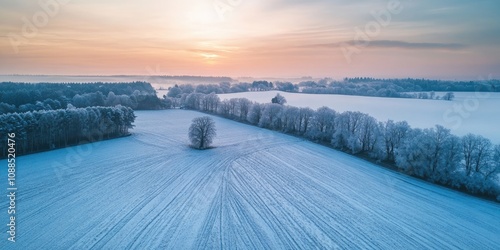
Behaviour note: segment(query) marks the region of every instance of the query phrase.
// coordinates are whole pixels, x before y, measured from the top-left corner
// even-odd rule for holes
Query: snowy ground
[[[451,129],[452,133],[460,136],[470,133],[478,134],[490,139],[495,144],[500,143],[500,133],[497,131],[500,123],[500,93],[475,93],[471,92],[463,93],[455,93],[456,97],[454,101],[391,98],[333,95],[286,93],[280,92],[287,100],[288,105],[299,107],[309,107],[316,109],[322,106],[326,106],[340,112],[349,111],[358,111],[369,114],[381,121],[385,121],[389,119],[400,121],[407,120],[412,127],[425,128],[430,128],[438,124]],[[271,91],[267,92],[251,92],[219,95],[221,99],[226,99],[244,97],[257,102],[264,103],[268,103],[279,91]],[[445,93],[436,93],[441,97]]]
[[[187,130],[192,118],[203,115],[197,112],[178,110],[139,112],[133,136],[119,139],[22,157],[18,157],[18,212],[17,243],[11,244],[7,241],[6,226],[1,230],[0,249],[200,249],[368,249],[498,249],[500,243],[500,205],[434,186],[382,168],[342,153],[293,137],[219,118],[215,118],[219,135],[212,150],[194,151],[187,146]],[[7,198],[4,194],[0,200],[1,224],[7,224]],[[2,160],[0,175],[7,182],[7,162]]]

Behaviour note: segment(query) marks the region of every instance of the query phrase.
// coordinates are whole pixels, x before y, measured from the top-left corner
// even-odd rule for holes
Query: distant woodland
[[[126,83],[36,83],[37,84],[4,82],[0,84],[0,136],[8,133],[15,133],[17,142],[16,149],[18,155],[26,154],[74,145],[125,136],[129,134],[128,130],[133,127],[133,123],[135,119],[134,110],[153,109],[160,109],[165,107],[163,102],[156,96],[156,92],[149,83],[140,82]],[[7,138],[3,136],[0,139],[0,158],[6,157]]]
[[[454,96],[453,92],[500,92],[500,80],[472,81],[448,81],[417,79],[386,79],[364,78],[346,78],[342,81],[337,81],[327,78],[316,81],[308,80],[296,84],[278,81],[274,82],[264,81],[255,81],[251,83],[242,82],[236,83],[223,82],[218,84],[202,84],[194,86],[189,84],[183,85],[177,85],[169,89],[168,97],[179,98],[182,94],[199,93],[205,94],[216,93],[214,94],[254,91],[259,91],[278,90],[286,92],[297,92],[312,94],[333,94],[384,97],[452,100]],[[438,94],[435,92],[446,92]]]
[[[126,83],[38,83],[34,84],[28,83],[20,83],[4,82],[0,84],[0,114],[18,112],[65,109],[70,104],[74,107],[81,108],[93,106],[105,106],[110,107],[120,105],[137,110],[158,109],[162,108],[162,103],[157,97],[155,91],[149,83],[142,82]]]
[[[496,80],[474,81],[448,81],[417,79],[386,79],[364,78],[346,78],[342,81],[329,81],[327,78],[317,82],[312,81],[302,82],[297,85],[301,88],[303,93],[326,94],[356,95],[365,96],[390,97],[403,98],[436,99],[450,100],[454,97],[448,94],[439,97],[435,92],[500,92],[500,81]]]

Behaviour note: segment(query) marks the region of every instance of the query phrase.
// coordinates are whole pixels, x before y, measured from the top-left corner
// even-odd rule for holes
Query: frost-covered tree
[[[230,115],[230,105],[228,100],[223,100],[218,106],[218,113],[223,116],[225,117],[229,117]]]
[[[229,115],[233,117],[237,117],[239,116],[238,111],[239,113],[239,107],[238,109],[239,104],[239,100],[236,98],[232,98],[228,101],[229,109]]]
[[[252,105],[252,102],[249,100],[245,98],[239,98],[238,101],[239,115],[239,119],[243,121],[244,120],[246,120],[249,112]]]
[[[453,92],[449,92],[445,94],[442,98],[443,99],[449,101],[453,100],[455,97],[454,93]]]
[[[461,158],[460,155],[460,137],[453,135],[449,135],[444,145],[439,171],[439,175],[438,178],[441,183],[450,185],[455,186],[457,179],[457,172]]]
[[[360,152],[373,152],[380,136],[379,125],[376,119],[366,114],[364,114],[362,118],[361,123],[358,129],[355,134],[360,144]]]
[[[251,107],[247,116],[247,121],[254,125],[258,125],[262,115],[262,105],[258,103],[254,103]]]
[[[415,129],[410,132],[404,142],[403,146],[397,150],[396,162],[397,166],[411,174],[436,182],[440,182],[444,184],[450,184],[456,172],[459,161],[460,146],[458,138],[450,134],[450,130],[438,125],[434,128],[421,130]]]
[[[496,145],[490,147],[487,153],[486,162],[482,165],[480,170],[479,171],[480,174],[484,177],[484,181],[490,180],[491,181],[498,184],[500,189],[500,185],[499,180],[497,175],[500,174],[500,145]]]
[[[408,134],[407,140],[397,149],[395,161],[397,166],[402,170],[407,173],[411,175],[423,176],[426,168],[430,165],[429,160],[426,156],[428,155],[429,143],[427,139],[426,132],[421,129],[412,129]]]
[[[468,134],[462,137],[462,151],[464,159],[463,164],[465,171],[466,175],[469,176],[474,173],[480,173],[482,168],[484,167],[489,159],[491,146],[491,142],[487,139],[478,135]]]
[[[212,118],[208,116],[194,118],[190,127],[188,135],[190,140],[193,147],[199,149],[205,149],[209,147],[216,135],[216,130],[215,123]]]
[[[119,100],[118,99],[114,92],[109,92],[105,102],[106,104],[106,106],[114,106],[119,104]]]
[[[286,104],[287,101],[286,98],[278,93],[274,98],[271,99],[272,103],[283,105]]]
[[[185,99],[184,106],[189,109],[193,109],[197,110],[200,108],[201,100],[204,95],[199,93],[190,93],[192,94],[187,95]]]
[[[338,148],[343,149],[347,149],[354,153],[359,151],[360,144],[356,137],[356,133],[360,126],[363,118],[365,114],[359,112],[355,112],[347,111],[339,115],[335,120],[335,124],[336,130],[333,136],[332,145]]]
[[[125,107],[119,105],[115,107],[98,107],[76,108],[68,103],[68,109],[48,110],[44,110],[21,113],[13,113],[0,115],[0,134],[5,134],[11,131],[16,131],[16,137],[18,137],[20,142],[17,146],[17,151],[20,155],[34,152],[75,145],[83,141],[91,142],[106,138],[112,138],[127,135],[129,129],[133,127],[132,123],[136,119],[132,109]],[[4,147],[7,145],[5,138],[0,138],[0,158],[5,156],[6,151]]]
[[[283,132],[295,134],[298,131],[300,123],[299,120],[299,108],[295,107],[285,107],[283,112],[282,113],[282,118],[283,122],[282,127]]]
[[[298,85],[294,85],[293,83],[289,82],[275,82],[275,85],[278,90],[288,92],[297,92],[298,90]]]
[[[168,97],[179,98],[181,96],[182,92],[182,91],[177,85],[169,89],[169,92],[167,94]]]
[[[299,134],[303,135],[308,133],[308,129],[310,125],[311,120],[314,114],[314,111],[310,108],[300,108],[299,113],[299,124],[298,126]]]
[[[83,96],[82,96],[78,94],[73,97],[72,102],[74,106],[79,108],[83,107],[87,107],[90,106],[89,100]]]
[[[202,97],[201,98],[201,108],[203,111],[212,112],[217,112],[218,106],[220,102],[220,98],[216,94],[212,92],[211,94],[205,95]]]
[[[269,104],[265,104],[259,124],[260,127],[279,130],[280,129],[282,124],[281,113],[283,110],[283,106],[279,104],[273,103]]]
[[[435,128],[426,130],[429,143],[428,146],[428,153],[427,157],[430,161],[427,169],[426,170],[426,174],[429,179],[433,181],[437,181],[442,178],[442,173],[443,173],[448,151],[450,136],[450,130],[443,127],[437,124]]]
[[[382,123],[381,128],[381,134],[383,142],[385,155],[384,160],[394,163],[395,159],[395,152],[401,145],[406,136],[410,129],[409,125],[406,121],[400,122],[395,122],[391,120],[386,121],[388,122]]]
[[[14,105],[10,105],[6,103],[0,102],[0,114],[10,113],[11,112],[15,112],[16,108],[16,106]]]
[[[190,84],[184,84],[186,85],[182,85],[178,87],[181,88],[183,94],[189,94],[194,92],[195,90],[194,86]]]
[[[308,135],[310,139],[317,140],[327,142],[331,140],[332,136],[335,131],[335,120],[337,115],[336,111],[333,110],[327,107],[320,107],[313,115],[309,127]]]

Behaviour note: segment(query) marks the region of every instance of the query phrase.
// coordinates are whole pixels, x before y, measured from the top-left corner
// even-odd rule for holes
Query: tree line
[[[274,103],[261,104],[252,102],[245,98],[235,98],[227,100],[222,100],[214,93],[208,94],[192,93],[188,95],[183,95],[178,101],[180,105],[186,108],[219,115],[234,120],[277,131],[302,137],[311,141],[327,145],[336,149],[369,159],[407,174],[438,184],[473,194],[500,200],[500,190],[498,176],[500,172],[500,145],[493,145],[490,140],[478,135],[469,134],[461,137],[451,134],[450,130],[438,125],[427,129],[411,128],[406,121],[398,122],[390,120],[383,122],[378,121],[373,117],[365,113],[348,111],[341,113],[327,107],[323,107],[316,110],[308,108],[301,108]]]
[[[381,79],[366,77],[357,77],[355,78],[344,78],[344,83],[365,84],[369,84],[373,86],[380,86],[393,87],[399,90],[399,92],[417,92],[424,91],[429,92],[434,91],[445,92],[449,91],[458,92],[473,92],[477,91],[484,92],[500,92],[500,80],[492,79],[487,80],[465,81],[438,80],[422,79],[409,78],[399,79]]]
[[[496,80],[474,81],[448,81],[406,78],[408,79],[380,79],[365,77],[357,77],[355,78],[346,78],[342,81],[337,81],[327,78],[316,81],[305,81],[298,84],[303,93],[320,94],[334,94],[349,95],[372,96],[383,97],[406,98],[431,99],[436,99],[449,100],[453,99],[453,92],[500,92],[500,81]],[[448,92],[442,96],[438,96],[435,92]]]
[[[150,109],[158,109],[163,108],[163,104],[157,96],[153,87],[148,83],[143,82],[123,83],[38,83],[34,84],[30,83],[22,83],[2,82],[0,85],[0,114],[19,112],[65,109],[70,104],[75,107],[108,106],[110,107],[120,105],[132,108],[137,110]]]
[[[167,95],[164,96],[164,98],[179,98],[183,95],[194,93],[210,94],[211,93],[219,94],[230,93],[248,92],[251,91],[267,91],[275,89],[287,91],[290,86],[294,90],[295,85],[288,83],[284,83],[278,82],[274,84],[272,82],[264,81],[255,81],[251,83],[243,82],[238,83],[222,82],[218,84],[199,84],[195,86],[191,84],[187,84],[177,85],[177,84],[173,87],[169,87]]]
[[[174,87],[170,87],[166,97],[176,98],[180,98],[182,94],[199,93],[207,94],[212,93],[220,94],[227,93],[231,93],[246,92],[250,90],[252,84],[246,83],[240,83],[232,84],[228,82],[222,82],[218,84],[200,84],[195,86],[191,84],[175,85]]]
[[[175,98],[180,98],[182,94],[198,93],[207,94],[214,93],[218,94],[254,91],[260,91],[277,90],[285,92],[289,92],[315,94],[332,94],[383,97],[400,98],[432,99],[445,100],[451,101],[454,97],[454,92],[500,92],[500,80],[472,81],[448,81],[406,78],[408,79],[380,79],[364,77],[358,77],[356,78],[346,78],[341,81],[337,81],[330,78],[325,78],[317,81],[309,80],[294,84],[290,82],[282,82],[256,81],[249,83],[244,82],[232,84],[228,82],[223,82],[219,84],[202,84],[195,86],[189,84],[183,85],[176,85],[170,88],[166,97]],[[435,92],[447,92],[441,96]]]
[[[163,104],[150,84],[142,82],[122,83],[22,83],[2,82],[0,86],[0,135],[8,133],[16,133],[17,145],[17,153],[21,155],[90,142],[124,136],[129,134],[128,130],[133,127],[135,117],[133,109],[155,109],[164,108]],[[1,137],[0,157],[6,157],[6,138]]]
[[[124,136],[129,134],[128,130],[133,127],[133,123],[135,119],[134,111],[130,108],[119,105],[114,107],[96,107],[76,108],[70,105],[67,109],[47,110],[19,113],[10,113],[0,115],[0,135],[6,135],[8,133],[16,133],[16,153],[20,155],[66,147],[87,142],[92,142]],[[7,149],[7,138],[3,136],[0,139],[0,158],[6,158]]]
[[[428,92],[421,92],[413,93],[403,92],[392,86],[386,87],[375,86],[365,85],[367,84],[359,85],[347,83],[334,83],[325,87],[306,87],[302,89],[302,93],[313,94],[329,94],[344,95],[365,96],[378,97],[401,98],[424,99],[429,99],[444,100],[449,101],[453,100],[455,96],[453,92],[447,92],[441,96],[436,94],[435,91]]]

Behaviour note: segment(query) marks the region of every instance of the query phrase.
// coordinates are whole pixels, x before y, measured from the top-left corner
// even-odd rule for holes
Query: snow
[[[277,93],[281,93],[287,100],[287,105],[299,107],[308,107],[316,109],[325,105],[339,112],[350,111],[358,111],[369,114],[381,122],[390,119],[397,121],[407,121],[413,128],[431,128],[438,124],[451,129],[451,133],[461,136],[470,133],[481,135],[489,139],[496,144],[500,143],[500,134],[498,130],[500,122],[500,114],[498,110],[500,106],[500,93],[477,93],[471,92],[455,93],[456,98],[452,101],[393,98],[370,97],[337,95],[315,94],[288,93],[275,91],[267,92],[250,92],[230,94],[219,94],[221,99],[239,98],[243,97],[259,103],[269,103]],[[446,93],[436,92],[436,96],[442,96]]]
[[[334,150],[297,138],[215,117],[218,135],[211,150],[195,151],[188,146],[187,132],[192,118],[205,115],[191,110],[139,111],[133,136],[21,157],[17,159],[18,179],[17,242],[13,244],[7,241],[6,229],[0,241],[0,249],[191,249],[195,248],[218,249],[362,249],[368,248],[385,249],[496,249],[500,244],[500,205],[429,184],[383,168]],[[0,199],[1,221],[7,223],[7,196]],[[0,176],[7,178],[7,167],[0,167]],[[7,166],[6,160],[1,160],[0,165]]]

